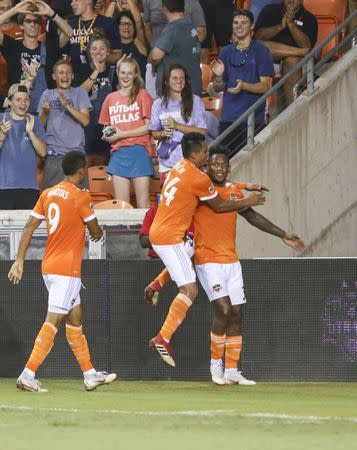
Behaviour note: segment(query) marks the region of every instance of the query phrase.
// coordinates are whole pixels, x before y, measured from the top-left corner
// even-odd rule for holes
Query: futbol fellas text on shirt
[[[133,104],[129,105],[124,105],[117,102],[116,104],[109,107],[109,112],[111,124],[127,123],[136,121],[140,120],[140,109],[136,100]]]

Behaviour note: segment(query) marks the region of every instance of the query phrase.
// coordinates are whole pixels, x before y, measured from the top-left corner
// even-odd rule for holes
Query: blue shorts
[[[135,178],[148,176],[150,177],[154,175],[154,170],[152,161],[147,152],[145,147],[141,145],[135,145],[128,147],[121,147],[112,153],[107,170],[107,172],[111,175],[119,176],[125,178]]]

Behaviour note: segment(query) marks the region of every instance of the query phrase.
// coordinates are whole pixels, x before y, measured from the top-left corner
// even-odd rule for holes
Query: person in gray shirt
[[[162,78],[165,67],[173,63],[178,63],[184,66],[191,78],[192,92],[198,96],[202,96],[202,84],[200,62],[200,43],[198,37],[197,31],[190,20],[184,16],[184,10],[185,0],[163,0],[163,10],[168,23],[157,38],[149,56],[152,64],[157,69],[156,90],[159,96],[161,93],[161,88]]]
[[[157,38],[167,23],[163,10],[162,0],[143,0],[143,19],[145,27],[145,31],[148,42],[153,47]],[[185,0],[185,8],[184,10],[185,16],[191,19],[193,25],[197,30],[199,41],[202,42],[206,36],[206,24],[203,10],[198,0]]]
[[[87,91],[80,87],[72,88],[72,81],[74,76],[71,64],[66,60],[60,60],[54,65],[53,72],[53,78],[57,84],[57,89],[48,89],[43,92],[39,104],[38,111],[41,122],[45,125],[47,135],[48,149],[48,154],[45,162],[43,184],[43,189],[53,186],[62,180],[64,176],[61,163],[64,155],[72,150],[84,151],[85,145],[85,140],[84,129],[89,123],[89,110],[91,106]]]

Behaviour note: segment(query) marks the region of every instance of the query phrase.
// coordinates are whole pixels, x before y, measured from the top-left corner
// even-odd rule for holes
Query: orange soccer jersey
[[[200,200],[203,201],[213,198],[218,194],[209,177],[205,174],[187,159],[182,159],[172,168],[168,176],[162,189],[162,197],[154,220],[151,226],[149,236],[151,243],[157,245],[172,245],[183,242],[184,236],[189,227]]]
[[[42,273],[62,275],[73,277],[80,277],[81,273],[81,266],[85,242],[85,223],[95,218],[95,214],[91,208],[91,199],[89,192],[81,190],[71,183],[63,181],[58,184],[50,188],[43,191],[31,214],[37,218],[46,220],[46,224],[48,237],[45,253],[42,263]]]
[[[232,263],[237,261],[238,257],[236,249],[236,235],[237,211],[222,213],[216,213],[211,209],[204,205],[200,205],[197,210],[194,216],[195,238],[195,252],[194,256],[195,264],[218,263]],[[224,186],[216,186],[218,192],[223,199],[237,200],[244,197],[241,189],[245,189],[245,183],[240,183],[234,184],[227,181]]]

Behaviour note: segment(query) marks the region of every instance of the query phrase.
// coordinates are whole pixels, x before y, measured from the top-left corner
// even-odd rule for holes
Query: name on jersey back
[[[60,197],[64,199],[68,199],[69,193],[69,192],[61,188],[57,188],[50,190],[47,195],[47,197],[54,197],[52,196]]]

